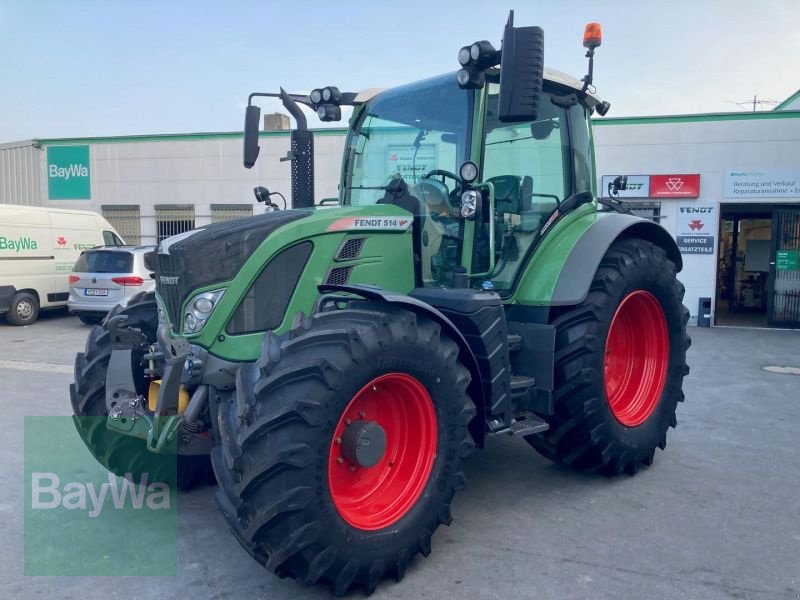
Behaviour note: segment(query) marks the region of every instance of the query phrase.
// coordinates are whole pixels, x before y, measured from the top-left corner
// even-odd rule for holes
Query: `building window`
[[[211,204],[211,219],[212,223],[220,222],[252,216],[253,212],[253,208],[251,204]]]
[[[166,238],[191,230],[195,228],[195,214],[193,205],[156,205],[155,208],[157,242],[160,242]]]
[[[107,206],[103,205],[101,208],[102,215],[114,228],[128,245],[140,245],[141,241],[141,228],[140,207],[137,205],[121,205]]]
[[[625,200],[625,203],[629,206],[632,213],[637,216],[659,223],[661,218],[661,202],[633,202]]]

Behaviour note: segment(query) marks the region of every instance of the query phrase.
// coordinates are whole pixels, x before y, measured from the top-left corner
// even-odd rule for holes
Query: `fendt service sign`
[[[80,146],[48,146],[47,151],[47,164],[48,198],[52,200],[91,200],[89,145]]]
[[[714,254],[715,234],[717,227],[716,207],[712,205],[702,205],[686,204],[678,207],[677,228],[676,242],[682,254]]]

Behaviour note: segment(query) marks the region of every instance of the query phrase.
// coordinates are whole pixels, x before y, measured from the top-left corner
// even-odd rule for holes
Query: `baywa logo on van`
[[[24,236],[15,239],[6,237],[0,235],[0,250],[10,250],[18,253],[24,250],[34,250],[38,249],[38,244],[32,237]]]

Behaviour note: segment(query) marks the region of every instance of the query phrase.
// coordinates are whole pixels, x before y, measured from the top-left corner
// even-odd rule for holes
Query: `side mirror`
[[[258,186],[254,188],[254,194],[256,198],[257,202],[269,204],[270,193],[268,189],[262,186]]]
[[[542,89],[544,72],[544,31],[539,27],[534,26],[517,28],[513,27],[513,11],[511,11],[504,32],[501,57],[500,84],[498,114],[499,121],[506,123],[536,121]]]
[[[243,148],[243,160],[245,168],[253,168],[259,154],[259,141],[260,107],[253,105],[248,105],[246,108],[244,129]]]
[[[617,176],[612,182],[609,187],[609,195],[613,197],[618,195],[620,191],[625,191],[627,188],[627,175],[623,176]]]

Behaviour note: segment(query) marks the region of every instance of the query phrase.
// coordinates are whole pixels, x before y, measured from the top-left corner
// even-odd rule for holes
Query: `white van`
[[[93,212],[61,209],[0,204],[0,314],[5,313],[7,322],[16,325],[26,325],[35,322],[40,308],[51,308],[66,305],[69,294],[68,277],[82,250],[104,245],[113,246],[124,245],[123,241],[111,225],[101,216]]]

